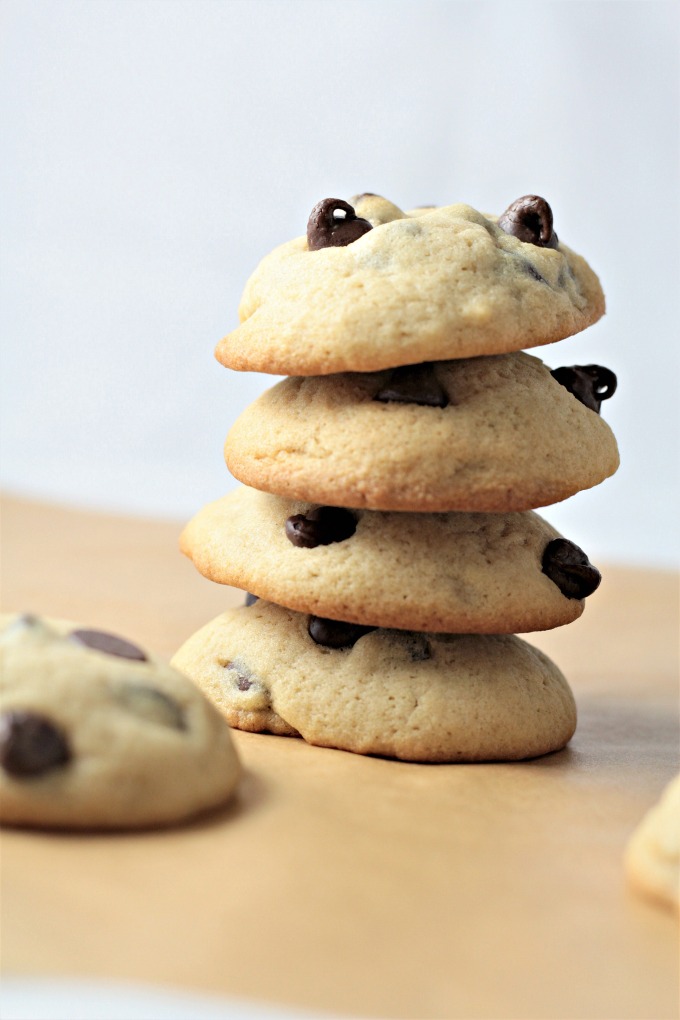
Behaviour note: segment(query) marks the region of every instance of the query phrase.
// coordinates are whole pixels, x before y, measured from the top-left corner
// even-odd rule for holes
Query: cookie
[[[600,402],[615,391],[615,375],[601,366],[569,366],[551,370],[538,359],[523,353],[439,362],[376,373],[346,373],[327,377],[287,378],[268,390],[244,411],[230,431],[225,444],[225,459],[232,474],[247,485],[292,498],[368,509],[418,511],[521,511],[555,503],[602,481],[618,468],[619,458],[615,437],[598,412]]]
[[[191,677],[219,707],[233,727],[302,737],[309,743],[356,752],[423,762],[452,762],[523,759],[563,748],[575,730],[576,714],[573,696],[562,674],[544,654],[517,637],[433,634],[355,627],[311,617],[259,600],[251,606],[229,610],[194,634],[173,657],[173,663]]]
[[[449,513],[429,514],[350,510],[293,501],[244,487],[203,508],[185,528],[180,546],[204,576],[220,583],[232,585],[295,610],[372,626],[464,633],[511,633],[543,630],[569,623],[582,615],[585,597],[598,587],[600,576],[585,554],[533,512],[502,514]]]
[[[660,902],[680,910],[680,774],[666,786],[660,799],[650,810],[633,833],[626,850],[625,865],[630,880],[637,889]]]
[[[136,646],[113,635],[27,616],[2,618],[0,638],[0,820],[3,824],[80,829],[136,828],[178,822],[227,800],[234,790],[241,771],[229,729],[222,717],[189,679]]]
[[[289,375],[319,375],[350,371],[369,372],[407,364],[509,352],[554,342],[585,329],[604,314],[604,297],[597,277],[585,260],[556,239],[549,204],[536,196],[525,196],[498,218],[484,215],[464,204],[422,209],[412,216],[376,196],[363,196],[356,208],[336,198],[321,201],[310,216],[306,235],[282,245],[265,258],[248,281],[239,308],[241,325],[217,344],[217,359],[231,369]]]

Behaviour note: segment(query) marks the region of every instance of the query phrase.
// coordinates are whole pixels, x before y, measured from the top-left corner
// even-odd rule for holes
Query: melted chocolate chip
[[[601,574],[590,562],[586,554],[572,542],[559,538],[548,543],[542,558],[542,570],[557,586],[565,597],[572,599],[583,599],[593,593],[600,584]]]
[[[339,199],[327,198],[318,203],[311,212],[307,227],[308,250],[313,251],[332,246],[347,246],[372,229],[371,225],[367,220],[357,217],[354,208],[348,203]]]
[[[327,545],[348,539],[356,532],[357,523],[354,515],[350,510],[328,506],[322,506],[305,514],[293,515],[286,520],[285,527],[286,535],[293,545],[305,548],[314,548],[320,545]]]
[[[253,605],[258,601],[258,597],[250,593],[245,593],[245,607],[249,607]]]
[[[404,636],[407,651],[412,662],[425,661],[431,659],[432,653],[430,643],[424,635],[417,633],[411,633]]]
[[[617,389],[617,376],[610,370],[600,365],[587,365],[585,366],[563,366],[551,371],[553,377],[587,407],[599,413],[602,400],[609,399]]]
[[[376,629],[375,627],[365,626],[313,616],[309,617],[308,632],[314,642],[325,647],[336,649],[344,649],[352,647],[362,636]]]
[[[393,370],[386,382],[372,399],[382,402],[412,403],[422,406],[429,406],[442,408],[453,402],[438,380],[433,366],[430,362],[418,365],[406,365]]]
[[[240,660],[222,662],[224,668],[236,674],[236,685],[240,691],[248,691],[256,682],[253,674],[247,666]]]
[[[498,219],[498,225],[503,231],[516,237],[521,241],[544,247],[558,248],[558,239],[553,229],[553,216],[551,208],[544,198],[534,195],[526,195],[514,201]]]
[[[68,763],[71,758],[71,752],[66,737],[59,728],[46,717],[29,711],[14,710],[3,713],[0,719],[0,764],[7,773],[15,777],[24,778],[40,776]]]
[[[69,635],[70,639],[94,650],[114,656],[137,661],[147,661],[147,657],[143,650],[130,642],[110,633],[87,629],[77,629]]]

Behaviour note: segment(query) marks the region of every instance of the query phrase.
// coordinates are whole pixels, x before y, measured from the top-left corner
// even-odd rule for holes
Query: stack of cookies
[[[595,365],[549,368],[522,349],[554,342],[586,328],[605,312],[599,280],[583,259],[557,240],[548,203],[537,196],[523,196],[496,219],[465,206],[425,207],[406,213],[382,197],[365,193],[350,202],[326,198],[313,209],[305,236],[280,246],[263,261],[248,283],[240,306],[241,326],[218,344],[217,357],[228,368],[288,375],[245,410],[226,439],[226,463],[243,487],[200,511],[183,532],[182,549],[207,578],[248,591],[245,607],[230,610],[194,634],[172,661],[198,683],[237,728],[303,737],[310,743],[416,761],[518,760],[559,749],[571,738],[576,722],[574,700],[565,678],[547,657],[514,634],[564,626],[579,617],[601,577],[585,554],[532,511],[597,484],[617,470],[618,454],[614,435],[599,415],[601,402],[615,391],[614,373]]]

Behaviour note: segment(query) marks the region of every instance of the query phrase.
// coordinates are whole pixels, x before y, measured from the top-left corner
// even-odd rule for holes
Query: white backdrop
[[[239,412],[275,379],[229,372],[212,359],[214,343],[237,323],[237,302],[248,274],[273,245],[304,232],[310,207],[321,197],[377,191],[404,207],[465,201],[484,211],[498,212],[527,191],[544,195],[553,206],[559,237],[586,257],[602,277],[608,301],[608,316],[583,334],[537,352],[550,365],[599,362],[617,371],[620,391],[602,410],[618,436],[623,464],[615,478],[544,512],[546,517],[596,559],[672,564],[678,502],[678,126],[679,7],[673,2],[451,2],[432,0],[5,0],[2,16],[2,88],[3,168],[1,458],[4,486],[11,491],[89,506],[183,518],[234,486],[221,459],[224,435]]]

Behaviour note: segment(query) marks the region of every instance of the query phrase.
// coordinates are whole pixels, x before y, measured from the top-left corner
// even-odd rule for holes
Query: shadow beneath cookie
[[[187,819],[175,822],[155,823],[144,826],[110,828],[100,827],[78,828],[74,827],[52,828],[2,823],[5,830],[29,832],[43,839],[52,839],[64,842],[75,839],[82,841],[90,840],[113,839],[119,842],[131,839],[145,839],[183,835],[236,823],[238,819],[260,808],[268,799],[267,785],[260,776],[245,769],[238,785],[230,799],[223,804],[206,810]]]
[[[183,831],[217,827],[232,822],[241,817],[259,809],[268,800],[268,791],[267,784],[260,775],[249,770],[245,769],[234,794],[228,802],[218,807],[210,809],[185,822],[182,826]]]

